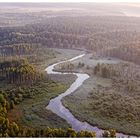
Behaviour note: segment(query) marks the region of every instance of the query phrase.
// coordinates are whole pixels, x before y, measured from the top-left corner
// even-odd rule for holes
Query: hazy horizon
[[[18,13],[36,12],[51,11],[65,11],[70,12],[71,10],[75,11],[75,14],[79,14],[76,11],[78,10],[80,12],[85,14],[83,15],[89,15],[93,16],[98,15],[106,15],[123,16],[127,16],[140,17],[140,4],[134,3],[99,3],[91,2],[93,3],[88,2],[82,3],[76,3],[70,2],[65,3],[61,2],[57,3],[52,3],[48,2],[44,3],[32,3],[26,2],[22,3],[18,2],[12,3],[7,3],[3,2],[5,3],[0,3],[1,9],[0,8],[1,13],[9,13],[9,9],[11,12],[12,13],[17,13],[17,9],[18,11]],[[65,13],[61,14],[64,15],[65,15]],[[19,9],[20,7],[20,11]]]
[[[37,2],[38,3],[39,2],[54,3],[74,3],[84,2],[88,3],[86,2],[90,3],[88,2],[93,3],[140,3],[140,1],[138,0],[19,0],[21,1],[17,0],[0,0],[0,2],[20,2],[18,3],[25,2],[29,2],[27,3],[34,2],[32,3]]]
[[[50,137],[59,138],[78,138],[95,137],[100,138],[104,137],[109,138],[123,138],[140,137],[140,45],[140,0],[49,0],[0,0],[0,129],[0,137],[38,138],[46,138]]]

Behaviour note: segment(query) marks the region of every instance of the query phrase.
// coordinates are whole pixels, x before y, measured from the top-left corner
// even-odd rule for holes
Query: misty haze
[[[109,138],[136,137],[140,137],[140,3],[0,3],[0,137],[53,137],[76,137],[80,138],[91,137],[105,137]]]

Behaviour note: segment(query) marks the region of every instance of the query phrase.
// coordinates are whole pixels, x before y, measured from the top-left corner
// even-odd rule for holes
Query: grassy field
[[[72,75],[47,75],[50,80],[46,81],[42,81],[39,83],[30,87],[26,88],[27,92],[34,96],[30,99],[26,99],[12,110],[8,112],[8,116],[10,120],[10,121],[14,121],[18,123],[20,125],[25,127],[40,128],[44,128],[48,127],[55,128],[65,128],[69,127],[69,126],[66,121],[57,116],[57,115],[46,109],[46,107],[51,99],[57,96],[65,91],[71,84],[75,79],[76,77]],[[48,65],[62,60],[71,58],[79,54],[80,52],[81,51],[55,49],[49,49],[48,53],[49,51],[53,52],[50,55],[46,53],[46,60],[37,64],[36,63],[37,68],[44,72],[45,74],[45,69]],[[8,88],[10,88],[14,85],[9,85]],[[3,85],[0,84],[3,88],[5,84]],[[6,86],[5,89],[7,88]]]
[[[62,101],[65,107],[69,108],[69,109],[75,117],[82,121],[86,121],[93,125],[98,126],[101,128],[106,129],[111,129],[109,128],[115,129],[119,132],[123,132],[129,134],[136,135],[140,136],[140,120],[139,115],[140,111],[139,106],[140,102],[139,97],[139,92],[128,92],[126,89],[125,85],[124,85],[120,83],[116,83],[112,80],[93,75],[92,71],[94,66],[94,60],[90,59],[92,60],[88,61],[87,62],[90,67],[90,71],[89,69],[88,71],[84,68],[81,69],[85,72],[89,72],[91,77],[87,80],[84,83],[77,91],[70,95],[64,98]],[[111,63],[118,63],[118,60]],[[79,60],[74,62],[75,64],[80,62],[78,62]],[[83,61],[80,61],[83,62],[86,60],[86,56]],[[110,60],[105,61],[110,63],[110,62]],[[101,60],[100,60],[102,62],[106,62]],[[96,62],[98,61],[97,59]],[[89,64],[92,63],[91,65]]]
[[[52,52],[53,52],[53,57],[50,57],[50,59],[46,59],[46,60],[39,64],[39,69],[43,71],[44,71],[47,66],[54,63],[65,60],[72,58],[76,56],[85,53],[83,52],[78,50],[64,49],[50,48],[52,49],[47,49]]]
[[[109,92],[105,91],[105,89],[109,88],[110,88],[111,81],[110,80],[106,80],[90,78],[90,79],[86,81],[82,87],[78,89],[75,93],[64,98],[62,101],[65,107],[69,108],[69,109],[72,113],[77,118],[82,121],[86,121],[93,125],[98,126],[101,128],[108,129],[110,128],[115,129],[120,132],[122,132],[130,134],[134,134],[140,136],[140,121],[138,120],[133,120],[131,113],[130,107],[135,107],[132,109],[136,108],[136,107],[130,105],[127,97],[125,100],[125,97],[119,93],[118,94],[113,91],[113,90]],[[102,92],[98,92],[99,89],[102,90],[104,89],[104,91]],[[104,87],[102,87],[103,83],[105,83]],[[135,100],[133,99],[131,102]]]
[[[51,127],[60,127],[64,128],[68,127],[68,124],[62,119],[58,117],[50,111],[46,109],[47,104],[49,103],[50,99],[55,97],[59,95],[61,93],[65,91],[68,87],[68,85],[59,84],[54,83],[42,82],[39,84],[38,84],[33,87],[31,87],[33,92],[38,92],[33,98],[24,100],[24,101],[8,114],[10,119],[10,120],[15,121],[19,124],[26,127],[39,128],[44,128],[48,126]],[[20,115],[17,115],[18,114]]]
[[[86,121],[93,125],[95,125],[105,129],[111,128],[115,129],[120,132],[124,132],[130,134],[140,135],[140,129],[139,106],[140,102],[138,93],[132,94],[131,93],[127,94],[122,90],[121,92],[120,87],[113,86],[113,81],[110,79],[106,79],[93,75],[93,68],[98,62],[103,63],[116,64],[120,62],[120,60],[111,59],[105,58],[107,59],[94,59],[91,54],[87,54],[84,57],[73,62],[74,66],[73,70],[90,74],[91,77],[87,80],[84,83],[78,90],[71,95],[68,96],[63,99],[63,103],[78,119],[82,121]],[[30,94],[33,94],[33,98],[26,99],[22,103],[15,107],[12,111],[8,112],[8,115],[11,121],[15,121],[19,124],[25,127],[40,128],[46,128],[47,126],[56,128],[60,127],[65,128],[69,126],[66,121],[62,119],[50,111],[46,109],[46,107],[50,100],[55,97],[64,92],[71,84],[76,78],[75,76],[71,75],[49,75],[48,77],[50,78],[49,82],[43,81],[33,86],[30,90]],[[37,68],[44,72],[45,68],[49,65],[56,62],[67,59],[71,58],[80,54],[83,54],[84,52],[72,50],[64,49],[54,49],[56,48],[48,50],[52,52],[50,55],[46,53],[46,60],[38,63]],[[7,85],[0,83],[0,87],[7,88]],[[84,63],[84,67],[78,67],[79,63]],[[9,85],[10,88],[13,85]]]
[[[62,72],[75,72],[86,73],[92,76],[93,74],[93,68],[99,63],[115,64],[119,63],[120,61],[119,59],[109,58],[94,58],[93,54],[92,53],[88,53],[87,55],[87,52],[85,56],[81,58],[76,60],[69,63],[70,62],[66,62],[65,64],[63,64],[55,66],[55,69]],[[67,68],[72,64],[71,69]]]

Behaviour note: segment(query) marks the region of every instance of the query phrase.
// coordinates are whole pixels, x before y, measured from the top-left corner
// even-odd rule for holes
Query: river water
[[[72,93],[80,87],[83,83],[83,82],[89,78],[89,75],[87,74],[78,73],[66,72],[64,73],[53,71],[55,66],[62,63],[66,62],[70,62],[75,60],[77,59],[81,59],[79,58],[84,57],[85,54],[84,54],[77,56],[71,59],[59,62],[49,66],[44,70],[47,71],[48,74],[62,74],[60,75],[69,74],[73,74],[77,76],[76,80],[75,80],[69,88],[63,93],[62,93],[58,96],[53,99],[51,99],[47,107],[46,108],[50,110],[54,113],[58,115],[60,117],[67,121],[68,124],[76,131],[85,130],[89,131],[93,131],[96,132],[96,136],[98,137],[102,137],[103,130],[95,126],[93,126],[86,122],[82,122],[80,121],[76,118],[73,115],[68,109],[64,107],[61,101],[63,97],[64,97]],[[121,133],[117,133],[117,137],[127,137],[129,136]]]

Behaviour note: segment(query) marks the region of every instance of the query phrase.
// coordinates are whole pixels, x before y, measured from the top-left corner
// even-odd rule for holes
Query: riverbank
[[[108,130],[109,129],[114,129],[118,132],[124,133],[130,135],[135,135],[139,136],[139,124],[132,122],[128,122],[128,121],[124,119],[122,120],[118,120],[117,118],[117,114],[116,117],[115,117],[110,114],[108,114],[108,117],[107,117],[103,108],[104,108],[110,105],[112,106],[111,103],[112,102],[114,101],[116,104],[116,101],[114,100],[111,100],[111,96],[112,98],[114,97],[115,99],[117,95],[114,93],[115,95],[108,93],[108,95],[105,94],[107,94],[106,92],[98,94],[99,87],[101,91],[102,89],[103,84],[105,88],[108,88],[112,82],[109,80],[97,78],[89,78],[88,80],[84,82],[84,84],[77,90],[72,94],[68,96],[63,98],[62,101],[63,105],[70,110],[75,117],[79,120],[84,122],[85,121],[94,126],[98,126],[100,128]],[[98,88],[96,87],[98,84]],[[117,104],[119,104],[120,100],[119,102]],[[122,110],[118,111],[121,112],[121,111]],[[124,115],[123,112],[122,115]]]
[[[91,77],[86,81],[85,81],[83,85],[72,94],[67,96],[62,99],[63,105],[70,110],[75,117],[81,121],[86,121],[93,125],[98,126],[101,128],[106,129],[114,129],[118,131],[118,132],[122,132],[127,134],[140,136],[139,129],[140,131],[140,124],[139,122],[132,119],[131,118],[131,113],[130,115],[131,109],[127,106],[131,105],[135,110],[136,106],[134,104],[135,100],[138,104],[138,100],[135,99],[134,101],[128,93],[126,97],[126,92],[124,91],[118,91],[119,87],[117,88],[115,84],[113,87],[113,81],[110,79],[99,77],[94,75],[93,72],[94,65],[96,62],[114,64],[118,64],[123,61],[119,60],[115,60],[109,59],[105,60],[97,60],[91,59],[89,60],[90,57],[83,57],[80,63],[88,64],[90,68],[87,70],[85,65],[80,71],[85,72],[89,72],[89,73]],[[73,62],[73,64],[77,67],[78,64],[80,60],[78,60]],[[130,104],[128,99],[129,99],[131,98],[131,102],[133,100],[133,103]],[[120,114],[116,115],[118,114],[112,115],[113,112],[117,113],[118,112]],[[109,110],[106,109],[108,106]]]
[[[66,73],[53,71],[55,66],[68,62],[72,62],[74,59],[74,61],[78,59],[79,58],[84,57],[85,54],[81,55],[80,55],[69,60],[64,61],[53,64],[46,68],[46,70],[48,73],[49,74],[58,74],[62,75],[69,74],[73,74],[77,76],[77,78],[72,84],[69,89],[68,89],[63,93],[56,97],[50,100],[49,105],[48,104],[47,109],[51,110],[51,111],[67,121],[75,131],[79,131],[84,130],[92,132],[95,132],[97,137],[102,137],[103,131],[103,130],[98,128],[98,127],[88,124],[86,120],[84,121],[80,121],[76,118],[73,115],[69,110],[62,105],[61,100],[69,95],[73,93],[79,89],[83,83],[83,82],[89,78],[89,75],[85,74],[75,73]],[[129,136],[122,134],[124,133],[117,133],[116,136],[119,137],[127,137]]]
[[[8,113],[10,120],[15,121],[20,125],[24,127],[39,128],[44,128],[48,127],[55,128],[60,128],[58,127],[66,128],[69,126],[64,120],[58,117],[54,114],[48,110],[45,109],[45,107],[49,102],[50,99],[55,97],[59,95],[61,93],[65,91],[68,87],[68,84],[67,86],[59,83],[45,82],[41,82],[36,85],[33,86],[25,90],[29,90],[35,92],[33,93],[38,92],[34,97],[24,100],[22,103],[15,107],[12,111]],[[17,115],[18,114],[20,115]]]
[[[51,99],[59,95],[59,94],[64,92],[71,84],[75,79],[76,77],[72,75],[63,76],[57,75],[51,75],[47,76],[49,80],[40,82],[35,85],[33,85],[30,87],[26,87],[26,91],[22,91],[25,92],[30,92],[30,94],[34,93],[34,97],[25,100],[21,103],[20,104],[15,106],[14,109],[8,112],[8,116],[10,120],[10,121],[14,121],[18,123],[19,125],[23,127],[40,128],[44,128],[48,127],[53,128],[66,128],[70,127],[65,120],[59,117],[55,114],[50,111],[45,109],[50,100]],[[79,54],[79,51],[69,50],[62,50],[64,51],[57,49],[49,49],[48,53],[52,52],[50,55],[46,53],[47,60],[42,63],[40,63],[36,64],[37,68],[42,72],[47,73],[43,70],[52,63],[57,62],[59,59],[62,60],[69,58],[78,54]],[[12,88],[12,84],[11,86],[9,85],[5,90],[8,88]]]

